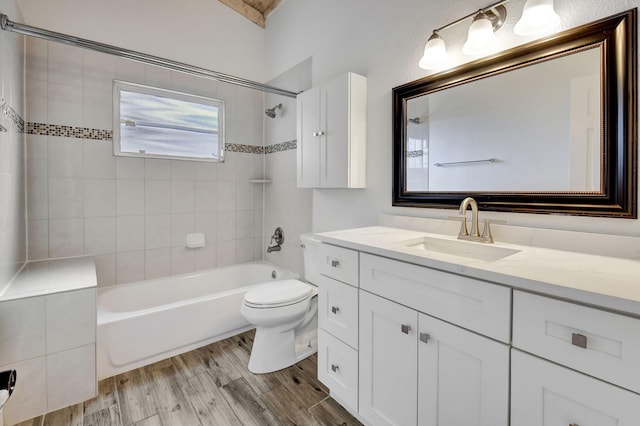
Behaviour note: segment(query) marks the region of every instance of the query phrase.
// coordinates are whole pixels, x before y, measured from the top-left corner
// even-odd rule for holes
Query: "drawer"
[[[320,266],[320,273],[353,286],[358,286],[358,252],[356,251],[322,243],[319,248]]]
[[[640,320],[625,316],[550,298],[519,291],[514,291],[513,346],[636,392],[640,392]]]
[[[511,387],[511,425],[524,426],[556,425],[637,426],[640,418],[640,395],[558,365],[516,350],[512,350]]]
[[[327,277],[321,275],[318,285],[318,323],[319,327],[346,343],[353,348],[358,349],[358,289]]]
[[[511,289],[506,287],[428,268],[363,253],[361,257],[360,287],[373,293],[393,300],[427,314],[506,343],[510,343],[511,303]]]
[[[321,328],[318,332],[318,379],[330,389],[330,395],[337,400],[352,412],[356,414],[358,407],[357,403],[358,397],[358,352],[352,348],[329,334]]]

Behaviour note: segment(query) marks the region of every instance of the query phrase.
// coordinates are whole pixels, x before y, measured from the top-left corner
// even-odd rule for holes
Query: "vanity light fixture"
[[[560,26],[560,18],[554,9],[553,0],[527,0],[524,6],[521,18],[516,24],[514,28],[514,33],[518,35],[526,36],[544,34]]]
[[[448,56],[444,40],[440,36],[441,31],[473,17],[472,23],[468,31],[468,37],[461,51],[466,55],[480,56],[497,50],[499,41],[495,33],[503,24],[508,13],[504,4],[510,0],[501,0],[434,30],[426,43],[423,55],[419,62],[419,67],[427,70],[445,67]],[[514,32],[519,35],[534,35],[547,33],[552,29],[558,27],[560,23],[560,19],[553,9],[553,0],[527,0],[524,7],[522,16],[514,28]]]

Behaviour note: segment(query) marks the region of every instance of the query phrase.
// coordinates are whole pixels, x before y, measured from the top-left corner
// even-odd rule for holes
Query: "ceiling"
[[[265,20],[269,13],[273,11],[281,2],[283,0],[218,0],[222,3],[226,5],[253,22],[265,29]]]

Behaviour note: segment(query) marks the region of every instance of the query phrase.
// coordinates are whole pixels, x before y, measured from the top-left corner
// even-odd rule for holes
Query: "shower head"
[[[266,115],[271,118],[275,118],[276,116],[276,109],[282,109],[282,104],[280,103],[272,108],[266,109],[265,112]]]

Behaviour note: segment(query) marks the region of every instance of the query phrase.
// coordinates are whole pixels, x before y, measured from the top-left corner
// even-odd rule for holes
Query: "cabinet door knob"
[[[402,324],[401,327],[401,332],[405,334],[409,334],[410,329],[411,331],[411,326],[409,325]]]
[[[419,340],[424,343],[428,343],[428,342],[430,339],[430,335],[426,333],[419,333]]]
[[[339,307],[335,306],[333,306],[331,307],[331,311],[333,314],[337,314],[339,311]]]
[[[337,372],[337,371],[339,368],[339,366],[335,364],[331,364],[331,369],[333,372]]]
[[[323,136],[325,133],[322,131],[316,131],[318,132],[313,132],[313,136]]]
[[[586,349],[587,345],[587,337],[583,335],[576,333],[572,333],[572,338],[571,342],[572,344],[581,348]]]
[[[335,259],[331,261],[331,266],[334,267],[338,267],[340,263],[339,260],[335,260]]]

